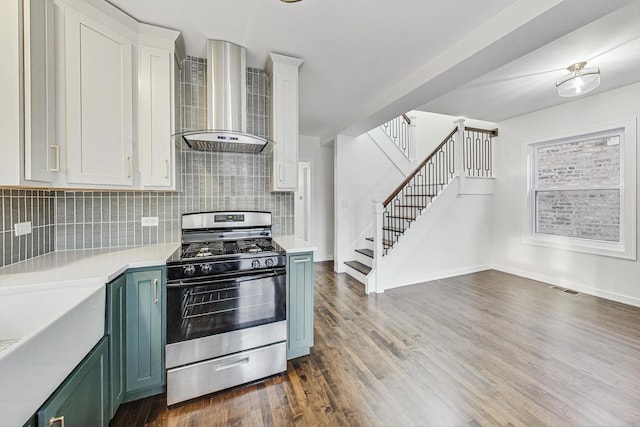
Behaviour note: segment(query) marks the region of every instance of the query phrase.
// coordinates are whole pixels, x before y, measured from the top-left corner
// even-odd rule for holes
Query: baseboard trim
[[[556,278],[520,269],[498,264],[494,264],[492,268],[495,270],[542,282],[548,284],[562,287],[576,291],[593,296],[633,306],[640,307],[640,299],[598,289],[590,287],[568,280]]]
[[[413,278],[409,281],[404,281],[397,284],[393,284],[389,286],[384,286],[381,292],[391,289],[407,286],[419,284],[436,280],[444,279],[462,275],[474,273],[489,270],[493,268],[490,264],[482,264],[484,265],[466,267],[458,269],[439,272],[422,276],[418,278]]]

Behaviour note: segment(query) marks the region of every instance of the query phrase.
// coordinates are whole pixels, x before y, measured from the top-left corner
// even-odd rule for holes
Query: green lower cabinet
[[[126,350],[126,333],[125,329],[126,325],[126,277],[123,275],[107,285],[107,332],[109,336],[109,368],[110,384],[109,389],[110,401],[109,410],[110,420],[114,416],[117,409],[124,399],[126,390],[126,372],[125,368]]]
[[[162,392],[165,382],[165,367],[164,358],[165,336],[165,275],[163,269],[148,269],[126,273],[126,358],[125,362],[126,370],[126,392],[125,401],[133,400]]]
[[[313,345],[313,334],[314,330],[313,321],[313,296],[314,292],[313,279],[313,252],[288,255],[287,266],[287,326],[288,330],[287,345],[287,360],[309,354],[310,349]]]
[[[104,337],[40,409],[37,414],[39,427],[52,426],[62,426],[66,427],[83,426],[90,426],[94,427],[107,426],[109,421],[108,370],[108,337]]]

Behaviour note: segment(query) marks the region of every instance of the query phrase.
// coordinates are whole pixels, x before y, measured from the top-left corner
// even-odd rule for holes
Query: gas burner
[[[195,258],[199,258],[208,257],[216,255],[221,255],[225,254],[225,249],[223,241],[213,241],[215,242],[193,243],[183,246],[181,257],[184,259]]]
[[[238,251],[240,253],[256,253],[266,251],[273,251],[274,249],[271,239],[263,238],[261,239],[246,239],[237,241]]]

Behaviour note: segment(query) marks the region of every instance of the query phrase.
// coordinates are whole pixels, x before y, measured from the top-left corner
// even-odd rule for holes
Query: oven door
[[[284,267],[270,270],[244,272],[205,278],[199,278],[167,283],[167,344],[175,343],[281,321],[286,320],[286,275]]]

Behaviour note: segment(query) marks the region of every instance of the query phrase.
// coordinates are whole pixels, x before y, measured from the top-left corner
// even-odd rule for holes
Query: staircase
[[[376,268],[390,252],[410,230],[413,223],[426,213],[442,192],[457,178],[459,192],[465,177],[484,178],[492,178],[492,162],[491,153],[492,137],[497,136],[497,130],[487,130],[467,127],[463,125],[464,120],[458,120],[457,125],[435,150],[376,208],[374,227],[375,237],[366,239],[360,249],[355,249],[353,260],[345,262],[347,274],[365,284],[367,293],[376,291]]]
[[[354,254],[354,260],[345,262],[346,270],[347,274],[353,277],[362,283],[367,284],[367,277],[373,269],[374,250],[374,241],[373,237],[367,237],[361,249],[355,249]]]

